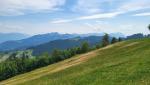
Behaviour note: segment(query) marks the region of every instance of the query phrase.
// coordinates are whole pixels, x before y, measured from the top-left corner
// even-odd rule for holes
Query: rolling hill
[[[150,83],[150,41],[149,37],[144,39],[140,39],[124,41],[122,42],[107,46],[107,47],[92,51],[88,53],[75,56],[74,57],[55,64],[50,65],[21,75],[16,76],[7,80],[0,82],[1,85],[149,85]]]
[[[33,55],[38,56],[46,52],[50,53],[55,49],[65,50],[66,49],[75,47],[79,46],[78,47],[85,41],[87,41],[91,47],[101,42],[102,38],[102,36],[88,36],[90,37],[80,38],[82,37],[70,38],[72,39],[58,40],[50,41],[50,42],[39,45],[32,47],[31,47],[27,49],[33,50]]]

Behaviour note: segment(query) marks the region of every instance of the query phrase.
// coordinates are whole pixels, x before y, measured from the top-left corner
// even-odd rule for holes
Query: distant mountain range
[[[91,47],[92,46],[93,46],[101,42],[101,41],[103,37],[101,36],[88,36],[90,37],[85,37],[83,38],[79,37],[70,39],[62,40],[57,40],[46,43],[33,47],[28,48],[28,49],[33,50],[33,55],[40,55],[45,52],[51,53],[54,49],[58,49],[63,50],[69,48],[80,46],[84,41],[87,41]]]
[[[119,38],[119,37],[123,38],[127,37],[123,34],[118,32],[116,33],[110,33],[109,36]]]
[[[94,36],[102,36],[106,33],[90,33],[86,34],[75,34],[81,37],[85,37]],[[109,36],[119,38],[120,37],[124,38],[127,37],[123,34],[118,32],[114,33],[109,33]]]
[[[0,51],[5,51],[17,49],[23,49],[27,48],[31,46],[35,46],[41,44],[46,43],[50,41],[62,39],[67,39],[71,38],[76,37],[76,36],[69,34],[63,34],[53,33],[49,33],[47,34],[37,35],[24,39],[19,40],[7,41],[3,43],[0,44]]]
[[[0,44],[0,51],[5,51],[16,50],[20,50],[25,49],[31,47],[32,47],[46,43],[51,42],[49,41],[62,40],[69,39],[77,37],[81,37],[81,38],[85,37],[94,36],[102,36],[105,34],[103,33],[96,33],[80,34],[65,34],[53,33],[50,33],[46,34],[42,34],[33,36],[25,39],[17,40],[13,40],[4,42]],[[120,33],[111,33],[110,35],[114,37],[124,37],[124,35]]]
[[[17,40],[24,39],[30,36],[26,34],[16,33],[0,33],[0,43],[1,43],[12,40]]]
[[[129,36],[128,35],[126,39],[137,39],[147,37],[141,33],[136,33],[138,34],[134,34]]]

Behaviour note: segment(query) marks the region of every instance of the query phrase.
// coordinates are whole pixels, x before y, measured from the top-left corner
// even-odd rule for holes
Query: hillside
[[[68,39],[62,40],[57,40],[46,43],[32,47],[28,48],[32,50],[33,50],[33,55],[39,56],[40,55],[46,52],[50,53],[55,49],[65,50],[66,49],[75,47],[79,46],[78,47],[84,42],[87,41],[91,47],[92,46],[93,46],[101,42],[102,38],[101,36],[91,36],[83,38],[80,37]],[[111,41],[111,38],[110,39]]]
[[[84,54],[75,56],[74,57],[55,64],[32,71],[9,79],[4,81],[0,82],[0,85],[149,85],[150,83],[150,39],[146,38],[148,39],[141,39],[125,41],[108,46],[107,47]]]

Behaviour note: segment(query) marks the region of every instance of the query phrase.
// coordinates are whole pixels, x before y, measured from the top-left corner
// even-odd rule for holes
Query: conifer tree
[[[148,29],[150,30],[150,25],[149,23]]]
[[[102,43],[103,48],[104,47],[108,45],[109,45],[109,36],[110,35],[106,34],[103,36]]]

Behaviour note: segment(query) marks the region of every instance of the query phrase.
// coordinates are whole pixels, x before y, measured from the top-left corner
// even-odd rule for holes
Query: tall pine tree
[[[106,34],[103,36],[102,43],[103,48],[104,47],[108,45],[109,45],[109,36],[110,35]]]
[[[150,25],[149,23],[148,29],[150,30]]]

